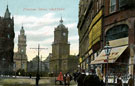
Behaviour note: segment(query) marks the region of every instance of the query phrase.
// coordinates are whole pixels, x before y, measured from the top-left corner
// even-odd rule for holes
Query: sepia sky
[[[41,57],[41,54],[44,60],[49,54],[50,53],[52,53],[52,46],[51,46],[54,39],[54,28],[58,26],[59,25],[59,21],[61,17],[62,16],[64,23],[64,24],[67,28],[68,26],[69,36],[68,40],[70,44],[70,53],[71,55],[78,54],[78,48],[79,40],[77,28],[78,16],[78,8],[79,0],[1,0],[0,5],[0,16],[4,16],[7,4],[8,4],[9,10],[11,12],[11,16],[14,16],[14,20],[15,38],[14,40],[15,44],[14,50],[16,53],[18,46],[17,47],[18,39],[18,35],[22,25],[23,24],[27,38],[27,53],[29,62],[33,57],[35,57],[37,54],[37,50],[32,50],[29,48],[34,48],[38,46],[39,43],[42,48],[49,48],[45,50],[41,50],[40,55]]]

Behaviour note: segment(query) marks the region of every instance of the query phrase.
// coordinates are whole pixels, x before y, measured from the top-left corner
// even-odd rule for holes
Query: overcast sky
[[[75,53],[77,56],[78,52],[78,43],[79,45],[78,38],[79,40],[77,28],[78,16],[78,8],[79,0],[1,0],[0,5],[0,16],[4,16],[7,4],[8,4],[9,10],[10,11],[12,16],[14,16],[14,21],[15,39],[14,38],[15,45],[14,50],[16,53],[18,46],[17,47],[18,39],[18,35],[20,32],[20,31],[22,24],[23,24],[27,38],[27,50],[28,60],[30,60],[37,55],[37,50],[32,50],[29,48],[34,48],[38,46],[39,43],[42,48],[47,48],[49,49],[43,50],[41,50],[40,54],[44,59],[50,54],[48,53],[52,53],[52,46],[51,46],[54,39],[54,28],[58,26],[59,25],[59,21],[61,17],[62,16],[64,23],[64,25],[68,28],[69,32],[69,36],[68,40],[70,43],[70,54],[74,55]]]

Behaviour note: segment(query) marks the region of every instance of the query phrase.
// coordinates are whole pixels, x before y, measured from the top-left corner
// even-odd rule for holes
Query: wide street
[[[17,76],[16,78],[14,77],[10,77],[2,78],[1,76],[0,81],[0,86],[35,86],[35,77],[30,78],[28,77],[21,77]],[[57,82],[57,85],[55,85],[55,77],[41,77],[39,81],[39,86],[63,86],[65,85],[59,85]],[[72,79],[71,84],[70,86],[77,86],[75,82],[74,82]]]

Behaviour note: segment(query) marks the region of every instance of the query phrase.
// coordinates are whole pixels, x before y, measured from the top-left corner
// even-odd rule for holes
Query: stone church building
[[[14,39],[15,35],[14,30],[14,20],[13,16],[11,19],[11,12],[10,14],[9,10],[7,5],[6,11],[4,17],[1,17],[0,15],[0,74],[10,74],[13,70],[13,55],[14,53],[13,54],[14,46]]]
[[[54,35],[54,41],[52,45],[52,57],[50,59],[50,66],[49,64],[50,68],[49,66],[50,73],[58,74],[60,72],[65,73],[69,72],[73,72],[76,67],[77,67],[77,63],[78,61],[76,56],[74,56],[70,55],[70,45],[68,41],[68,28],[67,28],[63,25],[63,21],[61,17],[60,24],[55,28]]]
[[[20,35],[18,37],[18,51],[14,53],[14,59],[15,67],[14,71],[16,71],[20,69],[22,69],[23,71],[23,68],[26,73],[27,69],[27,61],[26,48],[27,44],[26,43],[26,37],[25,32],[23,26],[22,27],[20,31]]]

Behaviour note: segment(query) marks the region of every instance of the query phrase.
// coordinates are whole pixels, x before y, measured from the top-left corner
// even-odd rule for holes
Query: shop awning
[[[126,49],[128,46],[121,46],[123,47],[118,47],[112,48],[109,56],[109,60],[108,63],[114,63]],[[107,63],[107,57],[104,50],[102,50],[98,57],[97,56],[95,60],[90,63],[92,64],[102,64]]]

